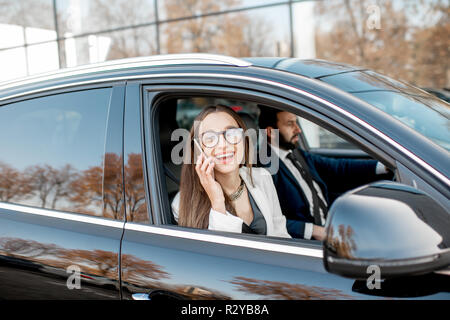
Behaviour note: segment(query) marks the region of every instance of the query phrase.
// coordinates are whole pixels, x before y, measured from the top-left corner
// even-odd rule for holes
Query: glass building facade
[[[0,81],[6,80],[58,69],[122,58],[174,53],[198,52],[223,54],[237,57],[260,56],[276,56],[297,57],[305,59],[323,59],[363,66],[407,81],[420,86],[433,87],[450,87],[450,41],[447,34],[450,30],[448,0],[397,1],[379,0],[300,0],[296,1],[256,0],[16,0],[0,0]]]

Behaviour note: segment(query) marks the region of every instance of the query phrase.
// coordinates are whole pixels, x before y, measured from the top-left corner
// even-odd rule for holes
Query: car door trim
[[[17,204],[8,203],[0,202],[0,209],[10,210],[11,211],[30,214],[71,221],[93,224],[120,229],[124,228],[124,221],[112,220],[100,217],[92,216],[81,214],[58,211],[47,209],[31,207],[23,205]]]
[[[244,247],[254,249],[274,252],[283,253],[320,258],[323,259],[323,253],[322,249],[307,248],[296,245],[275,244],[257,240],[239,239],[239,238],[223,236],[215,234],[205,234],[182,230],[175,230],[167,228],[163,226],[155,226],[132,223],[125,223],[125,230],[134,231],[186,239],[233,246]]]
[[[197,73],[188,72],[184,73],[168,73],[137,75],[133,75],[118,77],[105,78],[52,86],[53,87],[42,88],[1,98],[0,101],[17,97],[29,94],[69,87],[90,84],[105,82],[125,80],[132,80],[174,77],[215,77],[247,81],[258,82],[264,84],[273,85],[308,97],[316,101],[324,104],[351,119],[370,131],[413,160],[432,174],[449,187],[450,187],[450,180],[446,176],[426,162],[388,136],[361,119],[351,113],[332,103],[322,98],[298,88],[271,80],[257,78],[250,76],[235,75],[222,73]]]
[[[247,67],[252,66],[252,63],[238,58],[216,54],[200,53],[172,54],[143,57],[136,57],[114,60],[68,68],[61,69],[42,74],[38,74],[22,78],[15,79],[8,81],[0,82],[0,90],[5,90],[19,86],[33,84],[40,82],[52,80],[58,80],[72,76],[82,75],[88,73],[114,71],[126,69],[147,67],[148,68],[164,65],[189,65],[200,64],[221,66]]]
[[[10,210],[10,211],[36,215],[53,218],[98,225],[109,227],[153,234],[206,242],[234,246],[243,247],[267,251],[314,257],[323,259],[323,253],[322,249],[307,248],[293,245],[275,244],[262,241],[243,239],[212,234],[204,234],[181,230],[174,230],[162,227],[152,226],[113,220],[92,216],[31,207],[18,204],[6,203],[0,202],[0,209]]]

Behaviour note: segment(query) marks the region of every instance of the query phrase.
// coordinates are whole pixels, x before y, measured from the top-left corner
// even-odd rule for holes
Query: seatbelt
[[[313,182],[312,176],[310,172],[307,164],[301,153],[299,149],[295,149],[287,155],[287,158],[292,161],[294,165],[298,170],[305,181],[308,185],[311,190],[313,201],[313,207],[314,223],[317,225],[322,226],[322,220],[320,215],[319,208],[322,209],[325,219],[327,215],[327,206],[319,196]]]

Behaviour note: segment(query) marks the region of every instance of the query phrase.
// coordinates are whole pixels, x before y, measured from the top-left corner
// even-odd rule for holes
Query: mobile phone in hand
[[[198,150],[202,153],[205,158],[207,158],[206,154],[205,154],[196,138],[192,139],[194,140],[194,143]]]
[[[196,138],[194,138],[194,143],[197,149],[201,152],[205,159],[205,160],[209,158],[208,157],[202,149],[199,142],[198,142]],[[214,179],[214,171],[212,171],[212,176]]]

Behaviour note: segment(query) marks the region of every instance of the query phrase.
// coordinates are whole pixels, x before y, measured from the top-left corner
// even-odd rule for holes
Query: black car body
[[[334,64],[334,72],[324,62],[283,60],[248,59],[260,67],[243,60],[219,56],[198,54],[165,56],[109,62],[104,64],[65,70],[52,74],[33,77],[0,85],[0,121],[3,127],[0,146],[1,182],[0,215],[0,299],[339,299],[406,298],[449,299],[450,175],[450,158],[444,142],[440,145],[346,90],[323,82],[326,76],[362,71],[356,68]],[[170,211],[169,190],[178,178],[167,160],[173,149],[173,134],[176,106],[171,103],[178,98],[211,97],[265,104],[296,113],[347,139],[365,152],[354,157],[374,157],[395,171],[395,180],[363,186],[342,195],[332,206],[327,227],[329,240],[325,242],[255,236],[177,227],[173,224]],[[357,247],[343,252],[347,239],[336,231],[340,227],[354,230]],[[381,273],[381,288],[373,288],[368,284],[374,264]],[[448,104],[438,110],[448,122]],[[332,156],[349,156],[348,151],[334,151]],[[425,94],[420,99],[433,99]],[[363,211],[367,221],[360,218]]]

